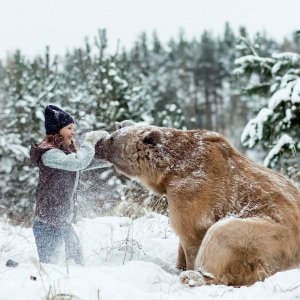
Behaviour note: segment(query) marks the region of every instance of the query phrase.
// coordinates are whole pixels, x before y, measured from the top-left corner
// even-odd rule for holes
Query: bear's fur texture
[[[221,284],[237,286],[248,285],[280,271],[298,267],[300,263],[300,191],[285,177],[252,161],[234,149],[223,136],[214,132],[203,130],[184,131],[171,128],[164,128],[152,126],[142,126],[126,123],[126,128],[121,126],[106,139],[98,142],[95,157],[112,163],[118,171],[132,178],[136,178],[147,187],[158,194],[165,194],[168,200],[170,220],[172,226],[179,237],[177,267],[185,271],[181,273],[181,281],[191,286],[206,284]]]

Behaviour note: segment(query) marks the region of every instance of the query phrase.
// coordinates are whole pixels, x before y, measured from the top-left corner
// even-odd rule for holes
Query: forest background
[[[267,32],[259,32],[251,37],[243,26],[235,33],[227,22],[223,34],[216,36],[206,29],[197,37],[189,39],[183,30],[166,43],[162,43],[155,32],[150,36],[143,32],[130,48],[117,48],[115,52],[108,51],[109,37],[105,30],[99,30],[93,39],[86,38],[80,47],[68,51],[63,55],[53,55],[48,46],[42,55],[27,58],[19,49],[0,62],[0,214],[16,224],[30,225],[33,215],[38,171],[30,166],[29,149],[31,144],[40,142],[44,136],[43,117],[44,107],[50,103],[60,106],[75,117],[79,145],[85,132],[98,129],[113,130],[115,122],[127,119],[154,125],[188,129],[200,128],[217,131],[225,135],[237,149],[247,153],[260,162],[283,173],[299,185],[300,171],[300,36],[299,31],[280,42],[268,37]],[[122,214],[137,201],[137,207],[150,206],[158,208],[166,213],[165,199],[154,197],[137,185],[133,186],[125,179],[114,175],[112,169],[104,165],[102,169],[93,169],[82,174],[78,195],[82,215],[99,215],[111,213],[115,207],[121,203],[123,208]],[[136,209],[130,213],[137,216]],[[249,152],[249,148],[256,149]]]

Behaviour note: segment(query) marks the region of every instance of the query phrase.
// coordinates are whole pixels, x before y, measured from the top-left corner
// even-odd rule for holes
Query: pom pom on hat
[[[52,134],[58,134],[61,129],[66,126],[72,123],[74,123],[74,119],[71,116],[71,115],[61,109],[60,108],[53,105],[47,105],[45,109],[45,127],[46,133],[47,135]]]

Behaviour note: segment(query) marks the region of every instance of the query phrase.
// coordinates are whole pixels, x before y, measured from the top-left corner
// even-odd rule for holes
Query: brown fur
[[[178,269],[197,270],[182,272],[181,278],[182,282],[192,285],[210,284],[249,285],[278,271],[297,267],[300,262],[300,192],[290,181],[283,176],[252,161],[237,151],[219,134],[203,130],[182,131],[170,128],[161,128],[153,126],[138,126],[134,125],[117,130],[107,139],[96,144],[96,157],[110,162],[121,172],[130,177],[135,177],[154,192],[167,195],[171,224],[180,239],[177,264]]]

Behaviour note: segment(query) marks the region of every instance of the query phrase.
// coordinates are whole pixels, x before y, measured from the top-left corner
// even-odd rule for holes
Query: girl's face
[[[75,125],[72,123],[64,127],[59,131],[60,135],[64,138],[65,142],[69,145],[71,145],[73,138],[75,134]]]

